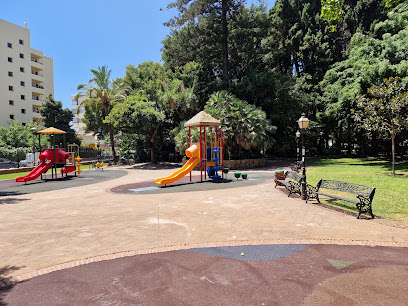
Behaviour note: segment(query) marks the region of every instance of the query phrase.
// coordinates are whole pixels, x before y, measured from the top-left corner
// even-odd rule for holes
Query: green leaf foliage
[[[120,130],[125,133],[131,133],[144,136],[150,143],[152,162],[155,162],[155,155],[154,150],[157,144],[159,128],[164,124],[166,118],[165,113],[156,107],[156,103],[149,101],[146,95],[140,93],[126,98],[124,102],[116,103],[108,116],[106,117],[105,122],[113,125],[115,128]]]
[[[112,125],[104,126],[102,123],[105,117],[109,114],[112,107],[116,101],[120,101],[124,99],[124,95],[117,86],[118,84],[110,79],[111,70],[106,66],[100,66],[97,70],[93,69],[90,70],[93,75],[93,77],[85,84],[78,85],[77,89],[79,92],[76,98],[83,97],[87,98],[84,102],[85,106],[85,115],[86,131],[91,131],[95,134],[101,136],[108,132],[114,159],[116,155],[114,136],[115,132]]]
[[[9,128],[0,127],[0,157],[8,159],[14,161],[19,161],[25,159],[26,153],[32,152],[33,148],[34,143],[36,148],[37,153],[40,149],[39,147],[38,136],[35,132],[41,129],[37,123],[31,123],[24,125],[15,121],[10,121]],[[48,137],[47,135],[40,135],[40,139],[42,147],[49,147]]]
[[[62,102],[54,100],[50,94],[45,101],[40,109],[40,114],[44,117],[45,127],[53,127],[61,130],[66,132],[68,134],[65,134],[66,144],[80,144],[80,141],[76,135],[75,131],[70,127],[70,123],[75,116],[69,108],[63,109]],[[63,144],[63,135],[55,135],[55,144],[59,145]]]
[[[224,129],[225,146],[232,156],[242,151],[242,149],[247,150],[256,149],[260,152],[271,147],[274,142],[272,135],[276,131],[276,127],[272,126],[270,120],[267,119],[264,111],[246,102],[239,99],[225,91],[221,91],[212,94],[205,107],[205,111],[222,122]]]

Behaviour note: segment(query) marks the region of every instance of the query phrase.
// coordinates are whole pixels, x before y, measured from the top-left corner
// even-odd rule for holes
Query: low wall
[[[8,174],[24,172],[29,172],[33,170],[35,168],[33,167],[22,167],[20,168],[4,169],[0,169],[0,175],[4,174]],[[82,167],[83,166],[87,165],[91,165],[92,163],[91,161],[87,161],[85,162],[81,162]]]
[[[235,170],[248,169],[265,167],[266,165],[266,159],[246,159],[242,160],[224,160],[224,168],[237,169]]]
[[[224,168],[228,168],[232,170],[237,170],[248,169],[265,167],[266,165],[266,159],[246,159],[242,160],[224,160]],[[200,164],[199,164],[193,169],[197,170],[200,170]],[[183,162],[183,166],[187,161],[187,159],[183,159],[182,164]]]
[[[33,167],[24,167],[20,168],[6,169],[1,169],[0,171],[0,175],[3,174],[9,174],[14,173],[27,172],[31,171],[35,168]]]

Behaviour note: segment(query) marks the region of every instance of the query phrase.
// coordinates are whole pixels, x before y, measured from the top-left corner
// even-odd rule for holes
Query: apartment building
[[[4,20],[0,19],[0,126],[8,128],[10,118],[24,124],[36,121],[43,125],[43,120],[39,112],[39,108],[49,94],[54,95],[53,59],[43,55],[42,51],[34,49],[30,47],[30,32],[25,22],[23,27],[11,23]]]

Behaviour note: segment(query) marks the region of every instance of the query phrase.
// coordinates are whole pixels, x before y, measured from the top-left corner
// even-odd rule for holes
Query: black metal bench
[[[297,161],[297,162],[290,165],[291,170],[297,172],[302,168],[303,162],[301,161]]]
[[[289,192],[288,198],[292,193],[298,193],[300,196],[301,192],[301,182],[300,184],[301,178],[301,174],[300,176],[297,172],[291,171],[286,171],[284,175],[284,180],[279,180],[275,178],[275,189],[278,184],[285,186],[285,187]],[[290,179],[291,180],[286,180],[286,179]]]
[[[375,192],[375,188],[357,184],[347,182],[331,180],[320,180],[316,187],[307,184],[307,192],[306,203],[311,199],[316,199],[320,203],[319,196],[325,196],[333,198],[352,203],[354,203],[359,211],[357,218],[359,218],[362,213],[369,213],[373,219],[374,217],[372,210],[372,202]],[[344,192],[356,195],[357,200],[346,198],[336,195],[326,193],[321,191],[321,189],[333,190],[338,191]]]

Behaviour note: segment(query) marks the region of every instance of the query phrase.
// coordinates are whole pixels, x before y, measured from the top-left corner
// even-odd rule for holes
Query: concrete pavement
[[[170,174],[172,169],[150,169],[127,167],[119,167],[128,174],[111,180],[88,185],[44,192],[2,197],[0,207],[0,279],[20,280],[69,266],[81,265],[103,255],[111,255],[100,259],[124,257],[136,254],[205,246],[252,244],[334,244],[351,245],[408,246],[408,229],[406,225],[379,219],[369,220],[358,220],[352,216],[310,204],[306,204],[297,197],[289,197],[279,188],[275,189],[273,181],[274,168],[257,171],[246,171],[251,179],[259,177],[259,183],[220,189],[185,192],[145,194],[139,193],[117,193],[110,190],[115,187],[145,182],[153,182],[157,178]],[[375,198],[373,208],[375,215]]]

